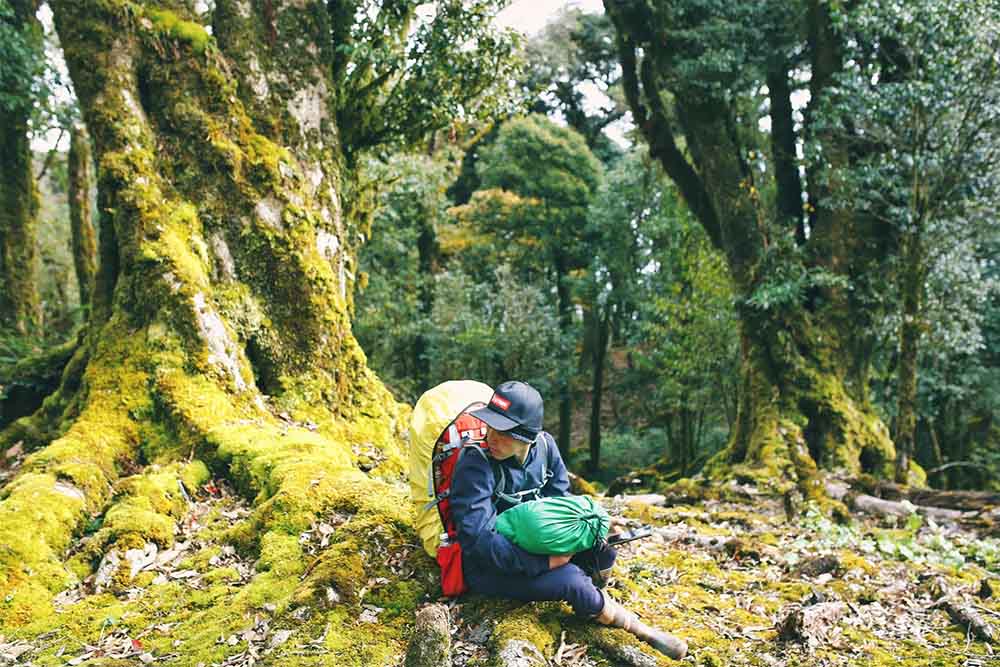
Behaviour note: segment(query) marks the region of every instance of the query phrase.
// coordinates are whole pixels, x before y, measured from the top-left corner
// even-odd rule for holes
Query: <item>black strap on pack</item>
[[[495,506],[500,499],[511,505],[518,505],[527,500],[537,500],[542,497],[541,492],[554,475],[551,463],[551,448],[555,442],[550,442],[545,432],[540,432],[535,441],[535,447],[541,447],[544,451],[538,454],[543,457],[543,473],[540,485],[534,488],[510,493],[506,491],[508,484],[508,478],[503,466],[497,461],[488,457],[494,473],[495,485],[493,500]]]

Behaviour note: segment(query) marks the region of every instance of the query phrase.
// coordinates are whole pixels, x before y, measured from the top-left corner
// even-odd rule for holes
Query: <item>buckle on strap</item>
[[[432,507],[438,504],[442,501],[450,496],[451,489],[449,488],[438,495],[424,506],[424,510],[430,509]]]

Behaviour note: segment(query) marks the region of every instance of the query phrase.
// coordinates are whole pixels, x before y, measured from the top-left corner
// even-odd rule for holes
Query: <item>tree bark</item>
[[[212,38],[181,3],[54,1],[51,9],[87,126],[92,135],[99,175],[100,257],[87,332],[64,372],[61,388],[36,414],[57,425],[54,440],[28,458],[0,501],[0,592],[6,619],[15,624],[52,612],[51,598],[70,578],[61,558],[71,538],[91,519],[129,502],[113,485],[126,475],[156,475],[146,462],[162,465],[199,459],[256,501],[253,514],[231,531],[233,542],[298,575],[304,559],[298,536],[350,488],[405,508],[406,498],[358,468],[387,460],[386,476],[404,468],[398,442],[403,428],[390,395],[369,370],[348,324],[359,222],[346,214],[352,173],[344,168],[333,106],[338,92],[327,83],[332,54],[328,11],[324,2],[218,0]],[[151,533],[156,522],[146,519],[109,538],[108,549],[173,538]],[[389,509],[358,508],[382,525]]]
[[[431,211],[427,211],[426,217],[420,222],[420,231],[417,242],[418,248],[418,263],[420,282],[418,293],[420,313],[429,323],[434,303],[434,276],[437,271],[439,250]],[[413,364],[417,389],[421,393],[430,388],[430,360],[427,355],[427,337],[422,333],[417,333],[414,342],[414,355]]]
[[[80,306],[88,306],[96,272],[96,233],[91,220],[90,192],[91,186],[90,174],[91,162],[89,139],[83,126],[76,124],[71,129],[71,138],[68,158],[69,202],[72,250],[79,291]]]
[[[897,418],[895,439],[896,451],[894,478],[897,483],[907,483],[910,462],[915,452],[918,346],[921,329],[920,321],[922,306],[923,277],[919,230],[906,235],[903,241],[902,272],[902,308],[899,335],[899,357],[897,381]]]
[[[11,327],[23,335],[41,324],[41,310],[36,281],[37,268],[36,247],[36,233],[39,198],[34,172],[28,131],[32,105],[29,90],[19,91],[26,99],[14,103],[13,108],[0,107],[0,186],[0,325]],[[11,0],[15,28],[29,36],[30,47],[41,50],[41,28],[35,16],[37,6],[35,0]]]
[[[558,380],[558,391],[559,429],[558,446],[562,457],[568,468],[571,464],[572,398],[569,383],[569,377],[563,373]],[[567,260],[563,256],[561,251],[556,249],[553,264],[556,284],[557,304],[560,332],[564,337],[568,335],[572,322],[572,305],[568,281],[568,273]]]
[[[609,307],[605,307],[605,311],[602,316],[594,318],[596,333],[592,355],[592,376],[591,409],[589,432],[589,448],[590,454],[588,468],[590,472],[598,472],[600,465],[601,439],[601,411],[603,394],[604,370],[610,334],[610,312]],[[595,303],[595,308],[600,308]]]

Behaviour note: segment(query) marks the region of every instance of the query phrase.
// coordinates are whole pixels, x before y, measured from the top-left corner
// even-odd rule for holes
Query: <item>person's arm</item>
[[[458,539],[463,552],[489,564],[496,570],[536,576],[550,569],[549,556],[532,554],[514,544],[494,529],[496,511],[491,501],[495,482],[492,469],[485,455],[468,449],[462,453],[454,471],[449,501],[458,532]]]
[[[549,448],[547,452],[539,452],[539,454],[548,455],[548,467],[553,475],[542,489],[541,494],[546,497],[570,495],[570,483],[567,470],[554,439],[550,434],[540,436],[547,441],[543,446]]]

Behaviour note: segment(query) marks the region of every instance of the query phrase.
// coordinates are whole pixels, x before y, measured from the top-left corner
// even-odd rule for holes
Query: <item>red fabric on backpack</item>
[[[464,446],[479,446],[485,450],[486,423],[467,413],[463,413],[447,428],[435,444],[434,453],[435,461],[432,465],[435,495],[439,498],[450,491],[454,469]],[[441,569],[442,591],[445,596],[456,597],[467,590],[462,569],[461,548],[457,538],[457,529],[452,517],[449,498],[445,495],[437,505],[443,527],[448,539],[438,548],[437,560]],[[438,462],[436,458],[444,452],[448,452]]]
[[[459,542],[455,542],[438,547],[437,560],[441,570],[441,583],[443,595],[447,597],[456,597],[467,591],[462,566],[462,554]]]

